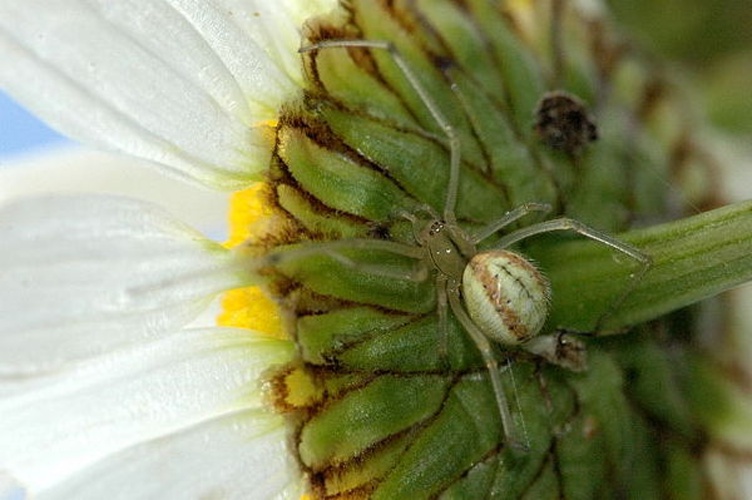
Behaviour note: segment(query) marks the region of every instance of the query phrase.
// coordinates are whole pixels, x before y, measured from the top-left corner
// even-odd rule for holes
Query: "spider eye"
[[[486,336],[500,343],[514,345],[521,343],[538,333],[543,326],[547,317],[550,293],[550,285],[538,269],[529,261],[520,255],[513,252],[500,250],[476,254],[470,261],[463,272],[463,291],[465,304],[471,318]]]

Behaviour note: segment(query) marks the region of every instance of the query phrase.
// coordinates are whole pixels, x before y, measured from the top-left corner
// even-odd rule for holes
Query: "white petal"
[[[17,479],[11,476],[6,471],[0,470],[0,500],[25,500],[27,497],[25,488],[17,481]]]
[[[0,375],[53,368],[60,363],[111,350],[117,346],[144,340],[176,329],[194,318],[216,293],[243,284],[234,259],[227,251],[190,230],[153,205],[122,198],[91,195],[75,197],[61,196],[27,200],[0,208],[0,368]]]
[[[301,44],[301,27],[308,20],[316,16],[324,14],[334,9],[338,4],[337,0],[279,0],[272,2],[265,0],[219,0],[227,9],[237,13],[236,21],[249,36],[263,49],[270,59],[276,61],[299,86],[303,85],[302,74],[300,70],[300,57],[297,51]]]
[[[226,239],[226,219],[228,207],[228,197],[226,193],[187,183],[179,182],[156,171],[147,164],[130,157],[74,146],[65,146],[17,157],[4,162],[0,166],[0,205],[26,197],[57,193],[103,193],[126,196],[146,200],[164,207],[189,225],[217,240]]]
[[[176,434],[204,422],[251,409],[261,410],[259,375],[270,366],[288,361],[293,348],[289,342],[259,337],[246,330],[213,329],[186,331],[146,344],[116,352],[75,366],[64,372],[0,383],[0,470],[6,470],[35,493],[54,486],[107,457],[154,440],[149,446],[158,450],[160,438]],[[227,432],[238,430],[237,440],[245,439],[244,433],[253,421],[241,425],[232,417],[228,417],[231,424]],[[213,444],[206,443],[207,452]]]
[[[140,445],[117,454],[77,475],[60,487],[39,495],[39,500],[58,499],[96,500],[165,499],[202,499],[207,498],[240,499],[300,498],[300,480],[286,446],[287,434],[281,418],[259,410],[250,410],[226,416],[220,419],[205,423],[177,434]]]
[[[268,54],[268,45],[260,46],[256,35],[245,31],[258,25],[246,22],[253,4],[230,9],[222,3],[193,0],[49,0],[43,4],[1,0],[0,9],[0,83],[13,96],[58,129],[79,140],[119,150],[162,164],[180,173],[215,186],[238,187],[268,164],[270,141],[264,121],[274,119],[280,104],[298,90],[294,80]],[[288,22],[279,31],[290,33]]]

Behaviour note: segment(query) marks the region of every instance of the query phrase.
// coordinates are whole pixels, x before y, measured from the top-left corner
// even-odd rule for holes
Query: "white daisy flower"
[[[264,409],[257,385],[261,372],[290,358],[292,343],[262,333],[232,328],[184,329],[219,292],[247,285],[235,256],[150,204],[125,198],[91,195],[38,197],[4,204],[0,213],[0,498],[103,498],[267,497],[299,493],[299,480],[284,451],[285,437],[281,418]],[[124,2],[60,0],[40,4],[3,0],[0,4],[0,85],[50,124],[78,140],[146,159],[172,174],[221,189],[248,186],[269,161],[270,127],[281,103],[297,92],[302,80],[296,53],[302,21],[333,6],[333,1],[277,2],[218,0],[210,2],[138,0]]]
[[[736,239],[750,209],[744,204],[634,232],[630,222],[662,220],[667,210],[681,217],[685,204],[660,199],[666,183],[642,168],[657,167],[690,194],[686,206],[713,205],[712,190],[690,190],[713,172],[692,145],[682,115],[657,96],[671,92],[590,17],[548,10],[549,2],[400,2],[342,1],[330,17],[335,0],[264,2],[260,0],[51,0],[44,5],[0,0],[0,85],[48,122],[82,142],[134,156],[195,184],[233,191],[229,242],[216,244],[156,206],[116,196],[60,195],[12,200],[0,209],[0,498],[37,498],[253,498],[314,496],[476,496],[560,490],[560,496],[616,493],[645,475],[645,492],[683,491],[701,453],[720,441],[745,448],[749,418],[709,402],[697,423],[688,409],[698,395],[666,376],[671,391],[653,391],[648,383],[670,372],[677,352],[652,340],[649,325],[624,345],[601,338],[701,299],[742,280],[716,271],[719,248],[732,248],[722,261],[747,274],[749,254]],[[544,328],[550,334],[541,343],[493,348],[495,327],[482,328],[466,285],[467,262],[494,246],[505,247],[544,233],[567,230],[591,242],[540,241],[525,248],[548,277],[532,280],[555,291],[530,294],[528,280],[484,277],[484,283],[513,288],[522,300],[488,303],[526,338]],[[192,322],[224,291],[219,326],[198,329]],[[689,387],[715,384],[706,356],[686,357],[697,362]],[[254,284],[258,281],[283,305],[282,317]],[[537,269],[515,253],[515,269],[537,277]],[[521,224],[551,209],[564,218]],[[680,146],[694,161],[663,154]],[[512,221],[525,227],[494,240]],[[668,458],[679,470],[662,479]],[[671,438],[653,447],[655,431]]]

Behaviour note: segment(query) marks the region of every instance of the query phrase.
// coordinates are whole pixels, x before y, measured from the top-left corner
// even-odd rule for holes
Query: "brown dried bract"
[[[566,153],[571,156],[578,156],[587,145],[598,138],[597,128],[584,103],[578,98],[563,91],[554,91],[545,94],[539,102],[535,112],[536,121],[534,128],[541,141],[549,147]]]

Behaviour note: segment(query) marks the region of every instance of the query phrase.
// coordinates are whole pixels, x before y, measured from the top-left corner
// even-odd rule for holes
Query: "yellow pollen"
[[[321,398],[321,392],[316,386],[308,373],[301,369],[295,369],[285,377],[285,382],[288,392],[285,402],[290,406],[303,408],[309,407]]]
[[[279,308],[258,286],[227,291],[221,300],[222,310],[217,319],[218,325],[251,329],[278,338],[287,338],[283,328]],[[269,186],[264,183],[258,183],[251,187],[232,194],[230,199],[229,222],[229,237],[224,245],[229,248],[242,244],[258,234],[256,229],[271,224],[276,211],[266,202],[269,198]]]
[[[254,126],[260,126],[269,128],[274,129],[276,128],[279,122],[279,120],[275,118],[276,119],[272,119],[264,120],[259,122]]]
[[[263,333],[276,338],[287,338],[282,325],[279,308],[271,299],[267,297],[259,287],[247,287],[226,292],[222,298],[222,310],[217,319],[218,325],[232,327],[246,328]]]
[[[252,227],[274,216],[274,209],[267,204],[270,187],[266,183],[260,182],[244,190],[235,192],[230,196],[229,219],[229,239],[223,244],[230,249],[248,240],[252,235]]]

